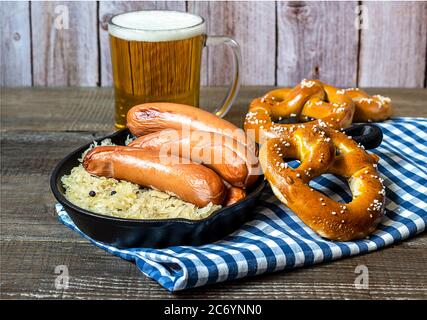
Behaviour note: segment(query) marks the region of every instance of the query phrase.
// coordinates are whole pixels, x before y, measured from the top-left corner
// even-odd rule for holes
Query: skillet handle
[[[357,124],[350,127],[344,130],[344,133],[352,137],[352,139],[364,146],[365,150],[373,149],[379,146],[383,139],[383,134],[381,128],[373,124]]]

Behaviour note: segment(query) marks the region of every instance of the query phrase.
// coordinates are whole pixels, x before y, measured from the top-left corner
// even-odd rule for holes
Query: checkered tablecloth
[[[73,223],[61,205],[57,204],[56,209],[61,222],[99,247],[126,260],[134,261],[140,270],[147,276],[153,279],[169,291],[176,291],[239,278],[309,265],[373,251],[408,238],[424,231],[427,221],[427,119],[419,118],[396,118],[379,124],[383,131],[384,140],[381,146],[372,151],[380,156],[379,170],[386,186],[386,214],[378,228],[368,239],[348,242],[332,242],[321,238],[309,228],[290,210],[276,199],[268,187],[264,192],[255,210],[257,214],[253,220],[245,224],[242,228],[220,241],[198,247],[180,246],[161,249],[136,248],[123,250],[94,241],[81,232]],[[346,181],[341,178],[330,175],[325,175],[315,179],[313,186],[337,201],[351,201],[351,196]]]

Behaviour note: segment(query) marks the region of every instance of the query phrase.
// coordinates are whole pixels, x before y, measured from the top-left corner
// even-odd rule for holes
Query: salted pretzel
[[[302,220],[306,224],[321,236],[333,240],[346,241],[365,237],[373,231],[384,213],[385,199],[385,190],[376,168],[379,158],[375,155],[369,155],[354,141],[343,133],[327,127],[318,125],[308,126],[297,124],[291,134],[285,135],[279,138],[268,139],[262,146],[260,150],[260,162],[266,178],[269,182],[274,193],[278,198],[282,202],[295,212]],[[333,200],[309,186],[309,182],[314,178],[325,173],[330,173],[345,177],[348,181],[354,199],[349,203],[341,203]],[[302,162],[297,169],[293,169],[284,162],[283,158],[298,159]]]
[[[392,115],[391,99],[380,95],[375,95],[371,96],[362,90],[358,88],[351,88],[347,89],[344,89],[346,93],[353,101],[355,105],[355,113],[353,119],[354,122],[361,122],[382,121],[388,119]]]
[[[390,116],[391,112],[390,99],[380,96],[371,97],[359,89],[339,89],[316,80],[304,80],[292,89],[288,88],[278,89],[269,92],[265,95],[252,101],[245,119],[244,127],[247,132],[254,135],[257,142],[262,143],[265,139],[277,137],[287,133],[292,125],[276,123],[284,118],[295,118],[299,122],[304,122],[307,127],[323,123],[334,129],[341,130],[350,126],[356,113],[358,121],[373,121],[382,120]]]

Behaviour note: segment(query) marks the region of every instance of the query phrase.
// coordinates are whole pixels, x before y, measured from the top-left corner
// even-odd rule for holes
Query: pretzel
[[[373,231],[383,215],[385,203],[385,189],[376,169],[379,158],[375,155],[369,155],[349,137],[342,133],[330,128],[318,125],[308,126],[300,124],[294,126],[292,133],[267,140],[260,149],[260,162],[266,178],[269,182],[274,193],[278,198],[282,202],[295,212],[302,220],[306,224],[321,236],[333,240],[346,241],[365,237]],[[330,173],[345,177],[349,182],[350,189],[353,195],[353,200],[347,204],[334,201],[309,186],[310,180],[325,173]],[[300,159],[301,163],[298,168],[292,170],[282,158]]]
[[[382,121],[388,119],[392,115],[391,99],[380,95],[375,95],[371,96],[362,90],[358,88],[350,88],[345,90],[346,94],[352,99],[355,105],[355,113],[353,119],[354,122],[361,122]]]
[[[288,132],[292,125],[275,123],[285,118],[296,118],[297,122],[306,121],[305,125],[310,126],[324,124],[334,129],[342,130],[350,126],[356,113],[358,121],[373,121],[382,120],[390,116],[391,112],[390,99],[380,96],[370,97],[360,89],[338,89],[316,80],[304,80],[292,89],[286,88],[273,90],[260,98],[254,99],[251,103],[243,126],[248,133],[253,133],[257,142],[262,143],[265,139],[278,137]]]

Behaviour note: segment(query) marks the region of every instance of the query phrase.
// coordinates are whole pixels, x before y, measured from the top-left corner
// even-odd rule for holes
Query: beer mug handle
[[[236,97],[239,90],[240,84],[240,71],[241,53],[239,44],[233,39],[225,36],[212,36],[208,35],[206,41],[205,46],[214,46],[224,44],[231,48],[233,53],[233,78],[229,88],[226,96],[222,102],[217,108],[214,112],[218,117],[223,117],[227,114],[231,107]]]

